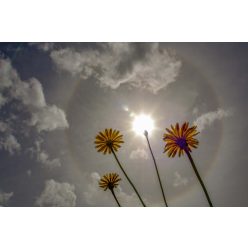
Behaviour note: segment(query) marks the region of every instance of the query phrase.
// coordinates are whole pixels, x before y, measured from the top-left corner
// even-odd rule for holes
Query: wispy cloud
[[[52,179],[46,181],[44,190],[38,198],[35,203],[35,205],[40,206],[53,206],[68,207],[72,207],[76,205],[76,198],[75,189],[74,185],[72,185],[68,183],[63,182],[63,183],[56,182],[56,181]]]
[[[79,74],[84,80],[92,76],[96,78],[101,86],[115,89],[124,84],[127,84],[131,87],[133,87],[145,89],[155,94],[159,91],[175,81],[179,73],[181,66],[181,62],[171,53],[165,49],[163,49],[157,44],[148,44],[141,49],[134,44],[124,43],[108,43],[103,45],[98,49],[87,49],[80,51],[70,48],[61,49],[52,51],[50,55],[57,67],[61,69],[69,72],[74,75]]]
[[[197,125],[197,129],[200,131],[203,131],[206,127],[211,125],[214,121],[223,119],[224,118],[231,116],[234,113],[230,110],[228,110],[218,109],[218,110],[205,113],[200,116],[194,121],[194,125]]]
[[[189,181],[188,179],[183,177],[176,171],[174,174],[174,179],[173,186],[176,187],[183,186],[187,185]]]
[[[138,148],[137,149],[132,151],[130,155],[130,159],[142,159],[146,160],[148,159],[148,155],[146,151],[144,149]]]

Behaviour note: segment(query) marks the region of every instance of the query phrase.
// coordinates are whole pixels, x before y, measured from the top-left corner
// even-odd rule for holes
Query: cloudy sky
[[[117,172],[123,179],[115,192],[122,206],[140,206],[138,199],[125,179],[112,156],[98,153],[94,147],[94,138],[99,131],[111,127],[122,132],[125,142],[117,155],[148,206],[163,206],[163,200],[154,168],[144,137],[135,135],[132,129],[132,122],[136,114],[143,113],[151,115],[157,127],[149,137],[158,165],[164,189],[169,206],[208,206],[203,192],[193,172],[187,157],[169,159],[163,152],[164,143],[162,139],[165,128],[177,122],[181,123],[185,121],[196,124],[200,133],[198,137],[200,146],[191,153],[211,197],[214,206],[248,206],[248,193],[246,139],[247,122],[248,62],[248,44],[244,43],[0,43],[0,198],[0,205],[5,206],[117,206],[110,192],[99,189],[98,180],[106,172]]]

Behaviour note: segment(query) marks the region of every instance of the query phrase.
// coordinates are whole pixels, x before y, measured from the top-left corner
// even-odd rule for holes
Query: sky
[[[94,146],[95,137],[99,131],[109,128],[120,130],[125,142],[116,154],[144,200],[147,206],[164,206],[162,196],[151,156],[148,149],[145,137],[136,135],[131,128],[135,116],[142,113],[150,115],[154,120],[156,128],[149,136],[150,141],[158,166],[168,205],[178,207],[199,206],[208,206],[205,196],[186,156],[173,158],[169,158],[163,152],[164,147],[163,134],[171,124],[188,122],[192,125],[196,125],[200,133],[197,137],[200,146],[192,151],[192,156],[209,193],[214,206],[248,206],[248,193],[246,139],[246,132],[248,125],[246,112],[248,85],[248,43],[0,43],[0,206],[117,206],[110,191],[104,191],[98,187],[99,178],[106,173],[117,172],[123,180],[115,191],[121,205],[130,207],[141,206],[140,202],[117,165],[112,155],[104,155],[97,152]]]

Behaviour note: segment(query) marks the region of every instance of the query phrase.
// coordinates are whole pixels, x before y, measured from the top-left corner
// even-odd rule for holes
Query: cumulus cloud
[[[11,87],[13,84],[19,82],[19,77],[16,71],[14,70],[13,69],[11,63],[9,59],[0,59],[0,90]]]
[[[200,131],[203,131],[206,127],[211,125],[214,121],[223,119],[224,118],[228,117],[232,115],[232,111],[228,110],[218,109],[218,110],[205,113],[200,116],[195,120],[194,125],[197,125],[197,129]]]
[[[66,118],[65,112],[61,109],[54,105],[48,105],[46,102],[41,83],[37,79],[33,78],[26,81],[22,81],[16,71],[12,66],[10,60],[6,59],[0,59],[0,90],[8,88],[9,90],[9,97],[8,101],[16,99],[20,101],[26,108],[29,112],[31,116],[31,120],[28,120],[29,124],[36,127],[38,131],[51,131],[57,129],[63,129],[68,128],[69,125]]]
[[[47,206],[66,207],[72,207],[76,205],[76,198],[75,189],[74,185],[72,185],[68,183],[61,183],[54,181],[56,180],[50,179],[52,180],[47,180],[45,183],[45,187],[43,191],[36,201],[35,204],[37,206]]]
[[[56,130],[64,129],[69,127],[65,112],[55,105],[51,105],[47,104],[43,90],[42,84],[34,77],[24,81],[20,78],[17,72],[13,67],[10,60],[0,58],[0,108],[6,105],[8,108],[7,114],[0,116],[0,130],[1,134],[0,139],[0,148],[10,153],[11,155],[20,150],[22,145],[26,145],[19,142],[25,137],[28,137],[33,130],[40,132],[46,132]],[[50,168],[60,166],[61,164],[58,158],[51,159],[48,154],[44,151],[39,150],[39,157],[37,154],[37,160],[48,166]]]
[[[137,149],[132,151],[130,155],[130,159],[143,159],[147,160],[148,159],[148,155],[147,153],[144,149],[138,148]]]
[[[12,89],[12,93],[11,91],[13,97],[22,101],[24,105],[25,105],[31,108],[42,108],[46,106],[45,98],[44,95],[41,83],[36,79],[32,78],[27,81],[28,82],[20,81],[14,85],[13,85]]]
[[[103,192],[103,190],[99,188],[98,183],[100,179],[100,175],[96,172],[92,172],[89,178],[89,183],[85,189],[83,194],[86,201],[89,205],[96,206],[108,206],[113,205],[111,206],[116,206],[115,200],[110,192]],[[141,204],[135,193],[129,194],[125,193],[122,188],[119,185],[115,190],[116,195],[121,205],[121,206],[125,206],[130,207],[141,206]]]
[[[187,185],[189,181],[188,180],[188,179],[183,177],[176,171],[174,174],[174,180],[173,185],[174,187],[183,186]]]
[[[12,155],[17,151],[19,151],[21,149],[21,145],[20,144],[15,137],[11,134],[10,134],[5,137],[0,139],[0,149],[3,149],[7,151]]]
[[[0,205],[3,206],[7,205],[10,199],[13,195],[14,193],[12,192],[8,193],[0,191]]]
[[[80,74],[83,79],[86,79],[92,76],[96,78],[101,86],[115,89],[123,84],[127,84],[132,87],[145,89],[155,94],[160,90],[167,87],[171,83],[175,81],[179,73],[181,66],[181,62],[171,53],[165,49],[163,49],[157,44],[151,44],[142,50],[142,55],[141,57],[139,49],[135,44],[123,43],[108,43],[102,45],[101,49],[90,49],[79,51],[71,48],[67,48],[58,50],[53,50],[50,55],[57,67],[61,69],[69,72],[74,75]]]
[[[61,109],[54,105],[50,106],[45,106],[34,111],[33,111],[30,123],[31,126],[36,126],[36,127],[39,132],[44,131],[50,131],[58,129],[62,130],[69,127],[69,125],[67,121],[65,112]]]

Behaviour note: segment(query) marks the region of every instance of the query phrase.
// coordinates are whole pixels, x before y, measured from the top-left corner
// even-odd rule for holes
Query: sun
[[[132,125],[133,129],[134,132],[139,135],[144,135],[144,131],[146,130],[149,134],[153,131],[154,127],[154,121],[151,117],[151,116],[145,114],[141,114],[139,115],[135,115]]]

